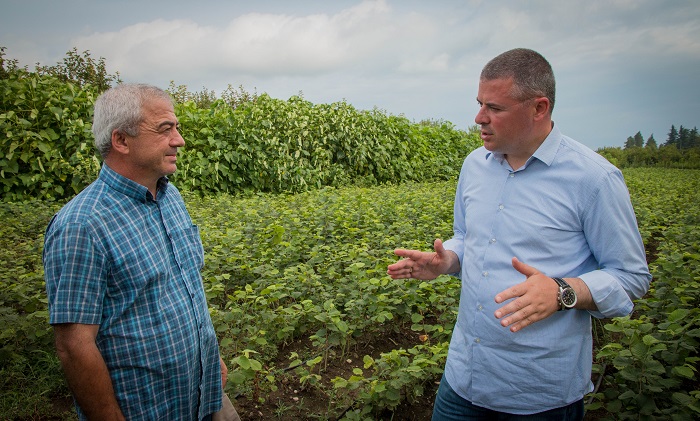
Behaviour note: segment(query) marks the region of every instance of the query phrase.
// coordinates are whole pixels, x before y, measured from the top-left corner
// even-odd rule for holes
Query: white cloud
[[[235,18],[224,28],[207,27],[188,20],[157,20],[131,25],[115,32],[96,33],[75,39],[74,43],[78,49],[105,52],[109,62],[122,73],[140,77],[161,73],[193,74],[204,71],[267,75],[306,75],[327,73],[375,56],[385,47],[390,34],[387,28],[389,8],[385,0],[364,2],[333,15],[323,14],[311,14],[304,16],[277,14],[249,13]]]
[[[200,26],[191,21],[185,20],[168,21],[160,19],[154,21],[135,24],[116,32],[95,33],[88,36],[74,39],[73,43],[79,51],[89,50],[107,58],[107,64],[125,74],[135,77],[147,77],[155,73],[167,72],[176,73],[178,67],[199,63],[206,55],[206,49],[197,48],[204,42],[210,42],[215,29]]]
[[[648,30],[649,38],[651,43],[650,47],[664,55],[674,55],[678,54],[697,57],[700,56],[700,20],[693,20],[685,22],[678,22],[674,24],[661,27],[654,27]]]
[[[441,53],[428,58],[418,57],[412,60],[406,60],[398,66],[398,71],[406,73],[423,73],[432,74],[445,72],[450,69],[450,55],[446,53]]]

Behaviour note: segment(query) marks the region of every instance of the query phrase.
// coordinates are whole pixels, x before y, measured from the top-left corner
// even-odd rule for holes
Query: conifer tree
[[[685,129],[682,125],[679,127],[678,134],[678,148],[682,151],[689,148],[690,146],[691,141],[690,134],[690,130],[686,128]]]
[[[656,151],[658,148],[658,146],[653,134],[654,133],[652,133],[646,142],[645,147],[646,148],[652,151]]]
[[[700,147],[700,135],[696,126],[690,131],[690,135],[689,146],[691,148],[696,148]]]
[[[677,148],[678,142],[678,132],[675,127],[676,126],[672,125],[665,144],[667,146],[676,146]]]

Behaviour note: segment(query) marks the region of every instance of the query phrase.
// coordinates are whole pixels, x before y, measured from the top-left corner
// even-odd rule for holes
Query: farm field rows
[[[207,258],[203,278],[223,356],[229,367],[228,391],[244,420],[265,419],[429,419],[436,382],[440,378],[457,309],[460,281],[445,275],[434,281],[392,280],[386,274],[386,266],[395,260],[394,247],[430,249],[434,238],[450,238],[455,181],[372,187],[327,188],[293,195],[256,194],[243,197],[184,195],[193,220],[199,225]],[[700,334],[700,206],[700,170],[626,169],[625,173],[654,277],[651,292],[638,302],[633,317],[596,322],[596,392],[588,397],[589,419],[691,419],[700,415],[698,374],[698,338]],[[0,386],[0,419],[72,419],[69,397],[51,343],[41,265],[43,230],[58,202],[0,203],[0,217],[4,221],[0,241]]]

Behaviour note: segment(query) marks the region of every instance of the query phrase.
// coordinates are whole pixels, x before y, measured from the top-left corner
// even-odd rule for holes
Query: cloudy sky
[[[153,83],[166,88],[171,81],[188,87],[190,91],[213,90],[218,94],[229,85],[283,99],[302,92],[304,98],[314,103],[330,103],[343,100],[362,110],[376,108],[417,121],[424,119],[447,120],[464,129],[474,124],[479,71],[490,58],[513,47],[528,47],[539,51],[552,63],[557,81],[557,100],[553,117],[564,133],[595,149],[605,146],[620,146],[639,130],[646,140],[652,133],[659,144],[664,142],[671,126],[700,127],[700,0],[534,0],[530,1],[480,0],[199,0],[0,0],[0,46],[6,47],[6,58],[18,59],[22,65],[56,64],[74,47],[106,59],[109,73],[119,72],[123,80]]]

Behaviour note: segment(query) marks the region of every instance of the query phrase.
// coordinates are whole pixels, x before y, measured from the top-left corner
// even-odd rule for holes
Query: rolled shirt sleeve
[[[644,247],[638,228],[637,222],[622,174],[618,170],[609,172],[607,177],[600,179],[598,195],[592,197],[583,217],[583,228],[592,253],[599,264],[599,269],[578,275],[586,284],[599,311],[590,312],[597,318],[624,316],[630,314],[633,308],[633,300],[641,298],[648,290],[651,278],[648,268]]]

